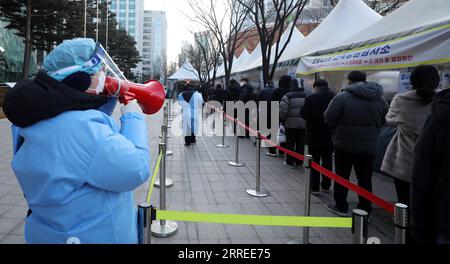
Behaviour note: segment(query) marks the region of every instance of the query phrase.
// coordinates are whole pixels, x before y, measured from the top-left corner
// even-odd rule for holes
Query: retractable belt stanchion
[[[269,192],[265,190],[261,190],[260,185],[260,177],[261,179],[260,171],[260,167],[261,147],[261,140],[260,131],[258,131],[256,137],[257,150],[256,161],[256,189],[247,189],[246,193],[251,196],[258,197],[266,197],[270,195],[270,193]]]
[[[226,131],[225,122],[226,124],[226,116],[225,111],[222,111],[222,143],[217,145],[216,146],[216,147],[223,148],[227,148],[230,146],[225,143]]]
[[[166,126],[167,129],[168,125],[168,119],[167,104],[165,104],[163,108],[163,125],[161,128],[161,133],[159,137],[160,138],[164,138],[163,131],[164,127],[163,126]],[[166,137],[169,138],[170,138],[170,136],[166,134]]]
[[[395,205],[394,217],[395,233],[395,244],[406,244],[407,242],[408,220],[409,222],[408,213],[408,206],[404,204],[398,203],[396,204]]]
[[[167,132],[167,128],[166,121],[163,121],[162,130],[163,137],[162,142],[160,145],[160,147],[162,143],[164,146],[164,150],[162,160],[162,164],[164,164],[164,165],[161,169],[162,172],[164,169],[164,177],[165,187],[171,187],[175,184],[174,183],[172,179],[167,179],[165,173],[165,164],[167,153],[167,136],[166,138]],[[162,177],[159,178],[161,179],[156,180],[154,185],[159,188],[160,188]]]
[[[173,121],[172,117],[171,119],[171,115],[170,112],[171,114],[172,103],[173,99],[168,99],[168,121]]]
[[[151,229],[152,235],[159,237],[167,237],[175,234],[178,230],[178,226],[176,222],[167,220],[160,220],[155,222],[155,223],[151,225]],[[160,170],[160,182],[165,182],[166,171],[165,154],[165,143],[160,143],[159,146],[162,153],[161,165]],[[166,210],[166,186],[161,184],[160,189],[160,210]]]
[[[138,207],[138,243],[141,244],[151,244],[151,226],[152,222],[151,211],[152,208],[150,204],[143,202]]]
[[[239,160],[239,139],[237,131],[238,129],[238,119],[235,119],[236,128],[235,139],[236,144],[235,145],[235,159],[234,161],[230,161],[227,163],[231,166],[238,167],[245,166],[245,163],[240,163]]]
[[[365,244],[368,234],[368,213],[365,211],[359,209],[353,209],[352,222],[353,244]]]
[[[169,150],[167,150],[168,148],[167,140],[169,137],[168,132],[168,128],[170,128],[169,124],[167,123],[172,120],[170,120],[169,109],[165,108],[164,107],[163,123],[163,125],[165,121],[166,127],[164,128],[163,126],[163,131],[164,129],[166,130],[162,132],[163,140],[163,141],[166,145],[166,156],[170,156],[173,155],[173,152]],[[170,103],[170,101],[168,102]],[[170,106],[170,104],[168,105]]]
[[[311,170],[312,156],[310,155],[305,155],[304,167],[305,169],[305,201],[304,216],[310,216],[311,198]],[[304,228],[303,226],[303,244],[309,244],[309,227],[305,226]]]

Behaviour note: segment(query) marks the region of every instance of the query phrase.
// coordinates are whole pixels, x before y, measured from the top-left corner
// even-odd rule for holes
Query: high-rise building
[[[136,47],[141,57],[143,56],[143,27],[144,5],[144,0],[111,0],[110,11],[115,13],[118,24],[119,27],[126,30],[130,36],[134,38],[137,43]],[[132,69],[134,73],[139,75],[142,74],[142,63],[139,63],[136,69]]]
[[[143,61],[143,75],[144,79],[148,79],[157,77],[164,78],[164,68],[167,68],[167,24],[166,13],[162,11],[145,10],[143,20],[143,51],[142,55]]]

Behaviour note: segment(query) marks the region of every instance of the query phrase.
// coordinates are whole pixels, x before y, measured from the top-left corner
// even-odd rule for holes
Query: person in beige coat
[[[404,93],[398,94],[394,97],[389,111],[386,117],[386,121],[387,125],[396,127],[397,131],[393,137],[387,149],[381,168],[381,170],[395,178],[395,186],[397,194],[398,202],[408,205],[410,204],[410,187],[414,156],[414,150],[417,138],[421,132],[425,122],[430,113],[432,99],[439,84],[440,79],[438,71],[432,66],[419,66],[412,71],[411,78],[412,89]]]

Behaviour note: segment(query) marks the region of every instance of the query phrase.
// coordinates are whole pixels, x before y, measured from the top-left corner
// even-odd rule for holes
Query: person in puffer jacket
[[[294,80],[292,83],[292,88],[287,94],[282,97],[280,104],[280,122],[284,123],[287,143],[287,148],[300,154],[304,155],[304,150],[306,130],[306,123],[304,119],[300,115],[301,110],[304,105],[307,95],[303,87],[299,87],[297,82]],[[295,165],[302,165],[302,162],[287,154],[285,165],[291,168],[295,167]]]
[[[340,93],[333,98],[324,114],[325,121],[329,126],[333,128],[333,142],[335,150],[335,160],[336,174],[348,180],[353,166],[358,180],[358,185],[370,192],[372,191],[372,182],[371,182],[373,162],[376,154],[379,134],[381,129],[385,123],[385,117],[388,111],[389,106],[383,96],[383,87],[376,83],[370,82],[366,82],[366,77],[365,73],[357,71],[353,71],[348,76],[349,85]],[[340,216],[347,216],[348,208],[347,197],[348,189],[335,182],[334,185],[334,195],[335,205],[329,204],[326,209]],[[371,212],[371,202],[359,196],[358,209],[362,209],[369,213]]]

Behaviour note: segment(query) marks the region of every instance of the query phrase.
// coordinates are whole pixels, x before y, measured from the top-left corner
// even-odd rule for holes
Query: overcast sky
[[[168,62],[177,61],[177,56],[181,49],[181,42],[184,40],[191,41],[192,37],[189,27],[190,21],[186,17],[181,10],[191,10],[186,0],[144,0],[145,8],[147,10],[161,10],[166,11],[168,27],[168,41],[167,45],[168,53]]]

